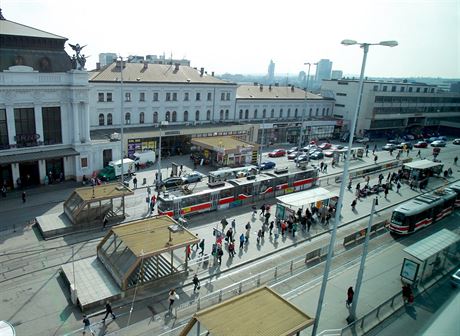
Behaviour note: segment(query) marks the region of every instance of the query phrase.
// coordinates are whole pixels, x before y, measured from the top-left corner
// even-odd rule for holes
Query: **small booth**
[[[407,247],[403,251],[408,255],[403,261],[400,275],[403,281],[412,285],[423,284],[436,277],[448,272],[458,265],[458,261],[460,256],[460,236],[457,234],[447,229],[442,230],[430,236]]]
[[[256,336],[277,335],[300,335],[301,331],[314,324],[314,319],[304,313],[298,308],[266,286],[264,286],[202,310],[196,313],[181,332],[179,336],[197,336],[204,335],[223,336],[246,335]]]
[[[343,149],[337,149],[333,150],[333,158],[335,162],[340,162],[342,157],[343,162],[345,160],[348,149],[346,148],[341,148]],[[352,148],[350,152],[352,160],[360,158],[360,159],[363,158],[365,150],[363,147],[355,147],[357,148]]]
[[[439,162],[435,162],[425,159],[423,160],[415,161],[408,163],[404,164],[402,168],[403,172],[403,178],[410,180],[421,181],[426,179],[434,175],[438,175],[438,176],[442,173],[443,169],[443,164]]]
[[[259,155],[259,151],[260,149],[258,144],[243,141],[231,136],[217,136],[215,137],[196,138],[192,139],[192,144],[197,147],[202,157],[210,162],[211,165],[219,167],[234,167],[243,166],[247,164],[257,164]]]
[[[338,199],[338,195],[336,192],[332,192],[324,188],[319,187],[314,189],[302,191],[282,196],[277,197],[276,217],[282,220],[287,220],[291,216],[295,217],[295,213],[299,208],[303,210],[314,206],[319,209],[330,207],[335,208]]]

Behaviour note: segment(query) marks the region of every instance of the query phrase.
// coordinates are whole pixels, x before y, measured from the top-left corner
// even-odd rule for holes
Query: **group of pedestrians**
[[[97,335],[92,327],[91,322],[88,315],[83,315],[83,335],[86,335],[86,332],[89,332],[92,336]],[[116,319],[116,315],[113,312],[111,305],[109,301],[107,301],[105,307],[105,315],[102,321],[104,323],[108,316],[111,315],[113,321]]]

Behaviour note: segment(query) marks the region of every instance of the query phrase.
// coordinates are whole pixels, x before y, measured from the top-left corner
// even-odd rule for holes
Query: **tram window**
[[[276,179],[276,185],[278,185],[288,183],[288,178],[287,176],[283,176]]]
[[[402,224],[404,223],[405,215],[399,212],[393,212],[392,218],[392,222],[394,222],[398,224]]]
[[[246,195],[252,195],[252,184],[246,184],[248,185],[241,186],[240,189],[240,193]]]
[[[228,197],[233,196],[233,189],[224,189],[220,191],[220,198],[224,198]]]

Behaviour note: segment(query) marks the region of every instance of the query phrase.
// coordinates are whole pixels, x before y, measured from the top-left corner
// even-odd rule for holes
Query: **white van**
[[[133,155],[133,157],[135,164],[143,165],[147,165],[152,164],[155,162],[156,158],[156,153],[153,151],[146,151],[142,152],[135,152]]]

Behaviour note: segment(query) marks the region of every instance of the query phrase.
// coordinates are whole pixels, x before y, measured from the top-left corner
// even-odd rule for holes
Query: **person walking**
[[[228,220],[227,222],[226,217],[223,217],[221,221],[222,228],[222,232],[224,232],[227,225],[228,225]]]
[[[229,256],[232,258],[234,257],[235,253],[235,244],[233,238],[228,245]]]
[[[279,236],[279,230],[278,226],[275,226],[274,228],[273,235],[274,233],[274,238],[275,242],[278,240]]]
[[[324,164],[323,160],[322,162],[321,160],[320,167],[320,172],[323,172]]]
[[[351,306],[353,301],[354,291],[352,287],[349,287],[347,291],[347,297],[346,304],[349,309],[350,307]]]
[[[231,223],[231,225],[234,235],[236,232],[236,221],[234,218]]]
[[[387,195],[388,197],[389,189],[388,185],[385,185],[384,188],[384,195],[386,196],[384,196],[386,200],[388,200]]]
[[[137,177],[134,177],[133,181],[134,189],[137,189]]]
[[[421,159],[421,150],[418,150],[416,157],[417,157]]]
[[[376,165],[378,158],[378,156],[376,155],[374,155],[374,162]]]
[[[260,241],[262,236],[262,229],[259,229],[258,233],[257,234],[257,245],[260,245]]]
[[[455,156],[454,161],[454,165],[457,165],[458,160],[458,156]]]
[[[91,327],[91,323],[87,315],[83,315],[83,321],[82,321],[84,326],[83,327],[83,335],[86,335],[87,330],[88,331],[94,336],[95,334],[94,330]]]
[[[264,216],[266,208],[265,204],[261,204],[263,205],[260,207],[261,212],[260,215],[263,216]]]
[[[205,239],[204,238],[200,241],[199,246],[199,247],[201,250],[199,254],[199,255],[203,256],[204,254],[205,243]]]
[[[112,308],[109,301],[107,301],[105,306],[106,312],[105,316],[102,320],[102,322],[106,322],[105,321],[110,314],[112,316],[112,320],[116,319],[116,315],[113,313]]]
[[[24,190],[22,193],[22,202],[25,203],[26,201],[26,193]]]
[[[196,290],[199,290],[200,288],[200,280],[198,278],[197,274],[195,274],[192,281],[194,285],[193,293],[194,292],[195,294]]]
[[[222,257],[224,253],[223,252],[222,245],[218,244],[217,245],[217,259],[220,266],[222,262]]]
[[[265,225],[268,225],[270,216],[271,216],[270,212],[266,212],[264,216],[265,216]]]
[[[352,211],[353,211],[357,210],[355,209],[357,202],[357,201],[358,200],[354,199],[351,204]]]
[[[171,313],[172,313],[172,308],[174,303],[176,299],[179,299],[179,295],[176,292],[174,288],[170,290],[168,295],[169,303],[168,311]]]
[[[269,227],[269,235],[272,236],[272,232],[274,227],[274,221],[271,221]]]
[[[1,191],[3,199],[4,198],[5,198],[7,194],[7,190],[5,185],[3,185]]]
[[[186,259],[189,260],[191,259],[191,247],[192,246],[188,245],[186,247]]]
[[[245,240],[245,236],[244,233],[241,233],[239,240],[240,238],[240,244],[239,248],[242,249],[244,245]]]
[[[397,187],[396,185],[397,189],[397,193],[400,194],[400,190],[401,186],[400,182],[397,182]]]
[[[328,167],[327,163],[324,163],[323,172],[326,173],[327,173],[327,167]]]

